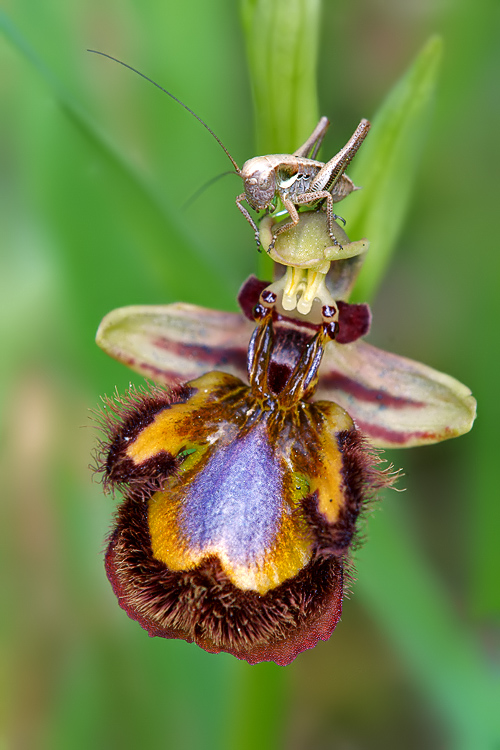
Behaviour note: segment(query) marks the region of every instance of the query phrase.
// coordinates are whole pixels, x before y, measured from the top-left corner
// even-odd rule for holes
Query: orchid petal
[[[475,415],[476,403],[469,389],[453,378],[418,362],[384,351],[361,341],[349,344],[332,344],[326,351],[321,369],[316,399],[333,401],[343,407],[375,445],[382,447],[407,447],[438,442],[470,431]],[[246,380],[246,352],[253,327],[252,323],[240,314],[213,310],[183,303],[162,306],[132,306],[114,310],[105,317],[99,328],[96,339],[99,346],[114,358],[157,382],[170,385],[193,379],[211,370],[220,370]],[[296,353],[285,346],[289,360],[294,361]]]
[[[137,372],[159,383],[170,385],[193,379],[211,370],[221,370],[246,380],[246,352],[254,326],[240,314],[209,309],[183,303],[169,305],[149,306],[130,306],[113,310],[101,321],[96,338],[97,344],[108,354]]]
[[[321,368],[319,386],[314,399],[326,399],[339,404],[350,414],[358,426],[376,446],[394,448],[430,444],[461,435],[470,430],[476,414],[476,403],[468,388],[455,379],[418,362],[384,351],[361,341],[341,346],[333,345],[327,348]]]

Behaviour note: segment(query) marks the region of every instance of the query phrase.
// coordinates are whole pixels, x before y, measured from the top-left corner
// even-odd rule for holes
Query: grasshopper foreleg
[[[333,244],[342,249],[333,232],[333,224],[334,220],[340,219],[345,227],[345,219],[333,213],[333,198],[330,192],[326,190],[320,190],[322,191],[307,192],[296,197],[296,204],[299,205],[318,202],[325,201],[326,205],[327,225],[328,231],[333,241]]]
[[[253,228],[255,238],[259,252],[261,252],[260,246],[261,246],[259,230],[255,222],[246,208],[240,202],[247,199],[246,193],[241,193],[235,200],[237,207]]]

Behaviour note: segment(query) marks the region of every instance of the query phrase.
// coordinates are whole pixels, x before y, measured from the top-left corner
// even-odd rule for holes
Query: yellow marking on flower
[[[299,223],[276,237],[275,246],[269,250],[273,235],[273,227],[280,224],[276,220],[277,216],[267,216],[262,219],[259,226],[261,244],[274,261],[287,267],[285,274],[267,288],[278,296],[285,312],[296,310],[303,315],[309,315],[315,299],[319,300],[321,305],[335,306],[335,302],[326,284],[326,278],[332,261],[344,260],[367,253],[369,245],[367,240],[351,242],[341,227],[334,223],[333,231],[338,243],[334,245],[328,229],[326,214],[322,211],[309,211],[301,213]],[[283,221],[289,221],[287,216]]]
[[[222,543],[211,543],[201,548],[192,548],[180,530],[178,520],[182,502],[178,494],[169,489],[154,494],[148,503],[148,519],[152,551],[154,558],[162,562],[172,571],[186,571],[194,569],[210,556],[217,557],[223,570],[233,584],[241,590],[251,590],[263,595],[299,573],[311,559],[311,544],[308,537],[305,519],[292,511],[291,507],[286,507],[282,515],[280,527],[272,544],[258,559],[242,564],[232,559],[230,552]]]
[[[328,523],[333,523],[337,521],[341,509],[345,501],[344,494],[342,468],[342,454],[337,443],[337,434],[342,431],[353,429],[353,422],[345,410],[333,403],[327,402],[316,402],[315,406],[320,409],[325,419],[325,423],[320,433],[320,450],[317,455],[318,465],[317,470],[311,480],[311,492],[318,491],[318,511],[323,514]]]
[[[153,422],[142,430],[127,449],[127,456],[132,459],[134,463],[139,464],[155,456],[161,451],[167,451],[174,456],[186,445],[186,434],[180,430],[183,421],[180,417],[187,418],[192,410],[192,404],[177,404],[161,411],[155,418]]]
[[[197,445],[196,441],[190,441],[189,438],[196,437],[197,427],[202,432],[205,438],[210,431],[210,425],[200,423],[200,419],[197,413],[201,407],[209,403],[210,399],[207,395],[213,393],[213,401],[217,399],[218,391],[230,380],[235,380],[232,376],[222,373],[212,372],[190,383],[196,390],[186,403],[180,403],[167,407],[157,414],[154,420],[141,431],[127,449],[126,455],[133,460],[135,464],[139,464],[155,456],[161,451],[166,451],[175,456],[180,451],[190,445]],[[216,431],[215,424],[211,431]]]

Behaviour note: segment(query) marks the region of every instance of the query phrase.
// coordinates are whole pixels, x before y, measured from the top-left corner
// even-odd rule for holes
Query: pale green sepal
[[[239,314],[208,309],[184,303],[176,303],[171,305],[149,306],[130,306],[113,310],[102,321],[96,334],[96,343],[109,355],[137,372],[157,382],[169,385],[190,380],[212,370],[221,370],[246,379],[246,353],[253,328],[252,323]]]
[[[476,402],[467,387],[452,377],[416,361],[379,349],[360,340],[346,345],[331,344],[327,349],[319,372],[320,378],[315,398],[334,401],[343,407],[376,446],[395,448],[431,444],[467,433],[471,429],[476,413]]]

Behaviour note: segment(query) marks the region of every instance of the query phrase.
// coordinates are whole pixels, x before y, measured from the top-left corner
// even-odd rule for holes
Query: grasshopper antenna
[[[195,192],[181,207],[183,211],[187,210],[205,191],[217,182],[222,178],[226,176],[235,174],[235,171],[226,171],[215,176],[211,178],[199,188]]]
[[[139,75],[165,93],[184,108],[202,124],[214,138],[221,147],[233,165],[238,175],[241,176],[241,171],[238,165],[228,150],[219,138],[203,119],[199,116],[190,108],[179,99],[166,89],[144,74],[130,65],[106,53],[88,48],[88,52],[100,55],[118,63]]]

